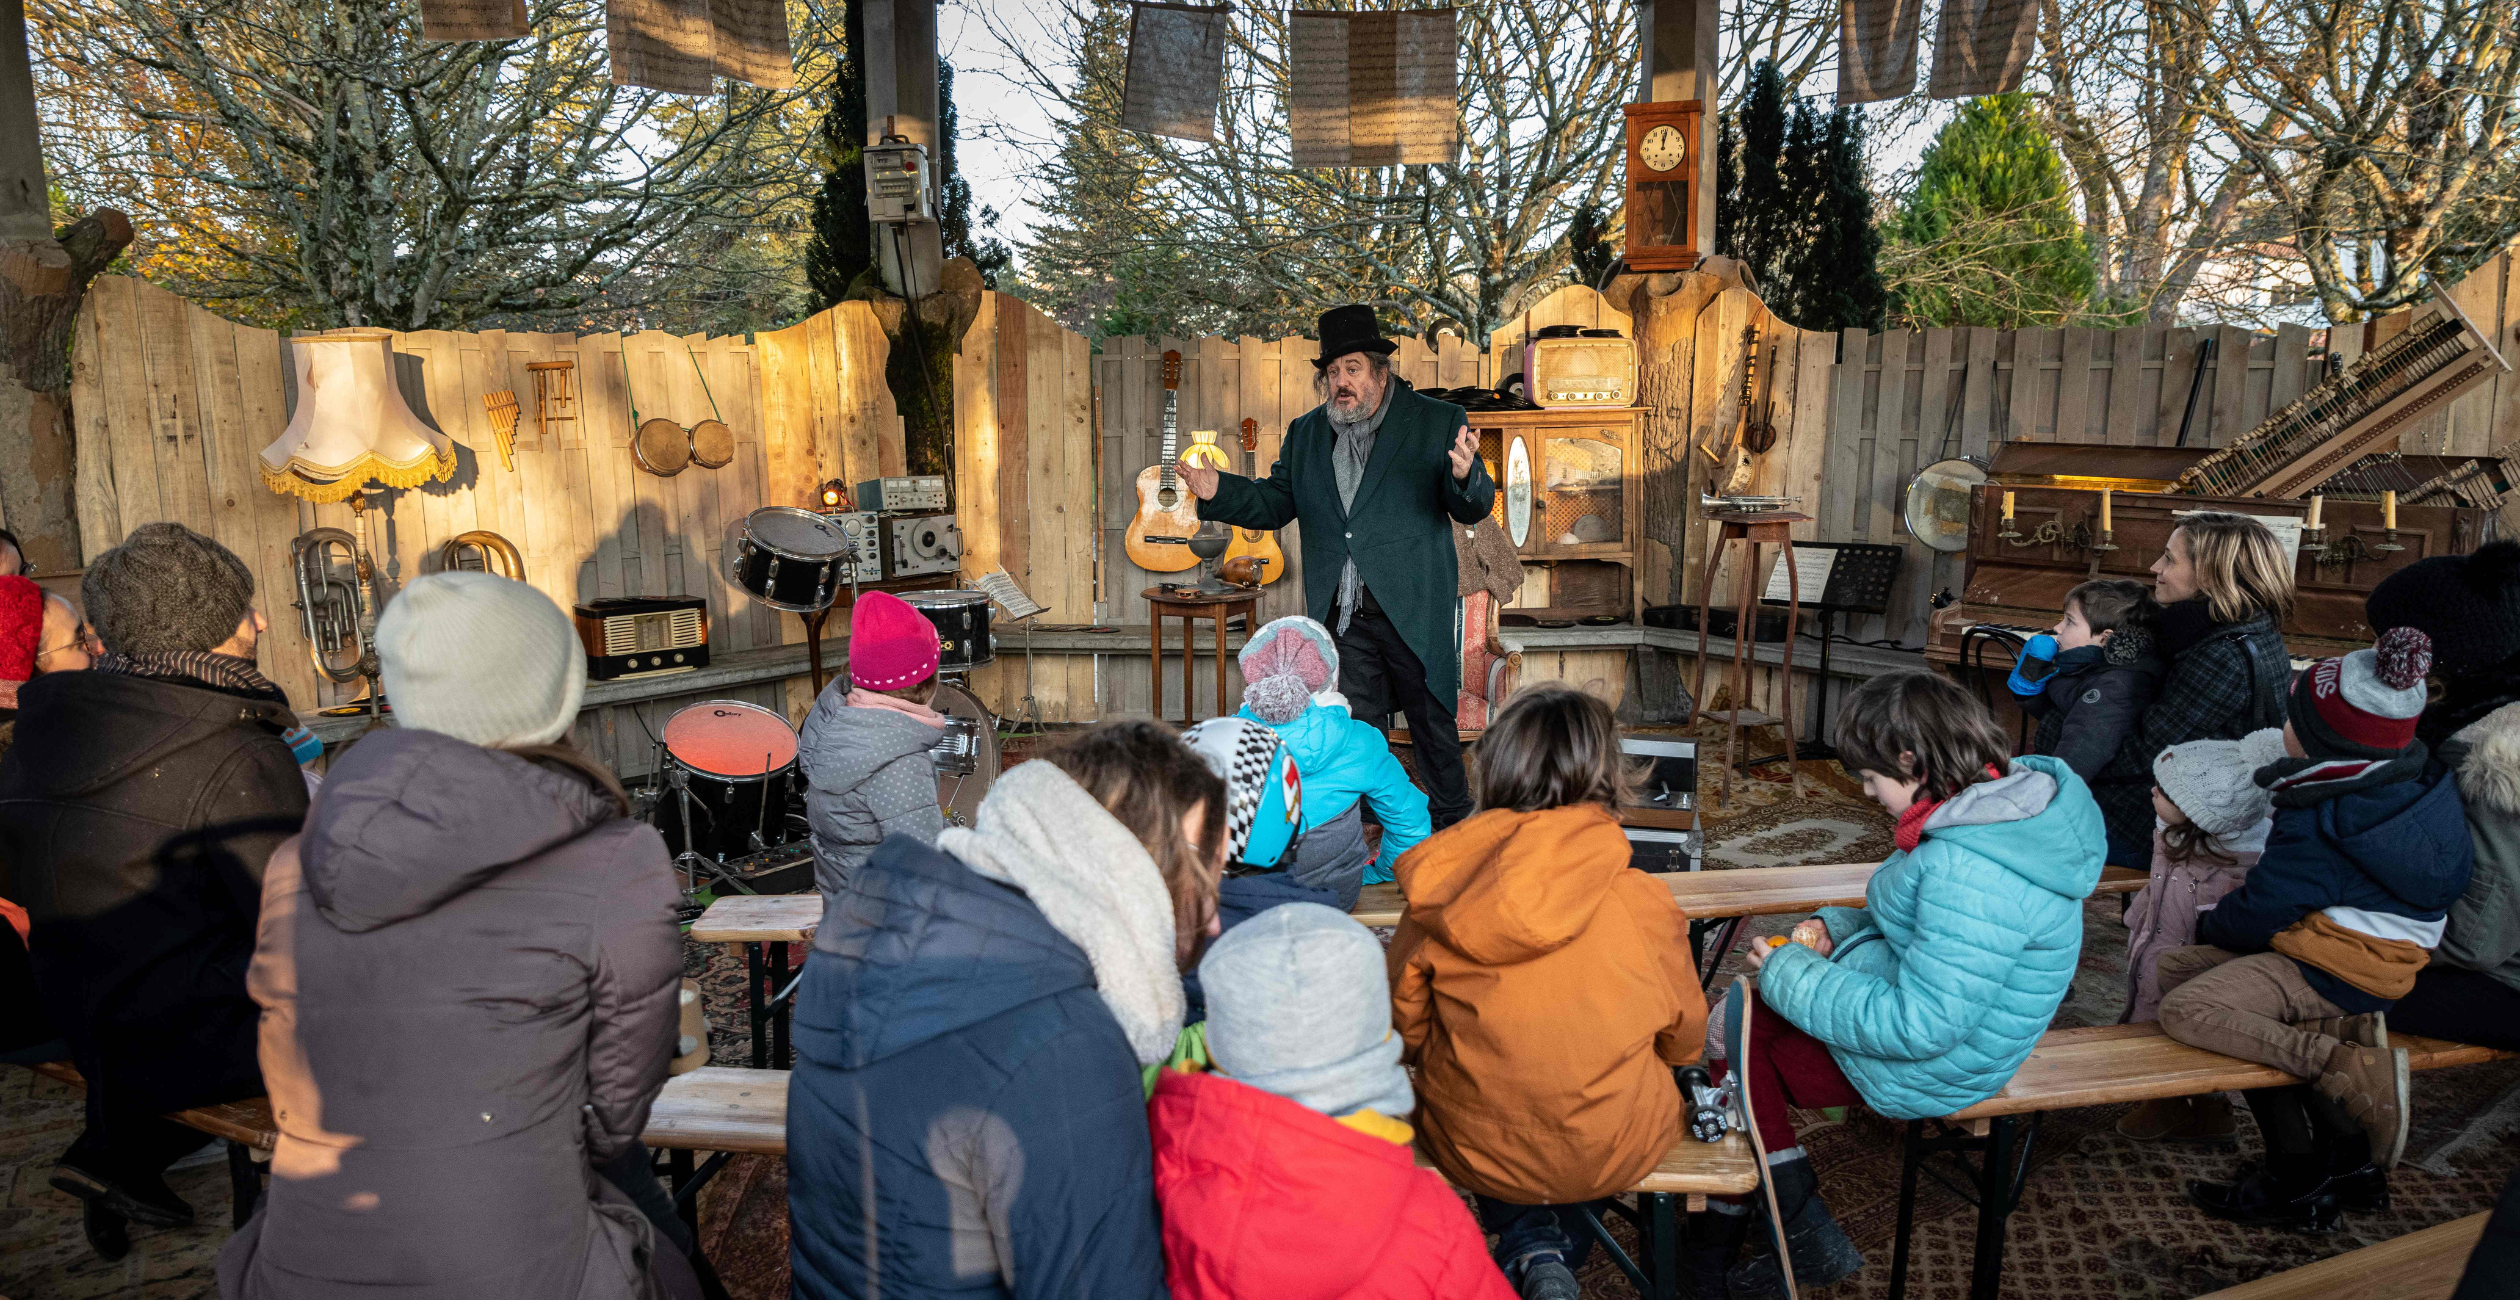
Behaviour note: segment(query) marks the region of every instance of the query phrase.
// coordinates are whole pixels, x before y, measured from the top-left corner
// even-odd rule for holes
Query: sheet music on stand
[[[1025,593],[1008,573],[1001,569],[981,577],[977,582],[978,589],[1003,608],[1012,620],[1021,621],[1045,612],[1049,608],[1036,602]]]
[[[1881,544],[1795,541],[1793,548],[1795,576],[1800,588],[1800,603],[1804,608],[1879,615],[1887,610],[1890,592],[1905,554],[1901,547]],[[1781,554],[1772,568],[1762,598],[1763,603],[1786,604],[1789,598],[1788,576]]]

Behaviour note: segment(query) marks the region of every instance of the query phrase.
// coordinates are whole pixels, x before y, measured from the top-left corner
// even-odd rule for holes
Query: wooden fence
[[[809,505],[820,482],[903,473],[901,425],[882,376],[889,345],[866,303],[845,303],[786,330],[744,337],[423,331],[391,339],[405,401],[458,444],[459,470],[452,482],[387,493],[369,519],[383,596],[438,566],[441,543],[473,528],[501,532],[523,552],[529,580],[563,606],[605,596],[701,595],[710,601],[712,658],[802,641],[801,621],[765,608],[726,581],[722,550],[727,524],[764,504]],[[84,553],[95,556],[143,522],[172,519],[214,536],[249,562],[270,627],[259,662],[302,708],[344,703],[359,689],[320,678],[309,662],[289,561],[291,539],[312,526],[352,527],[348,505],[313,506],[262,487],[254,456],[285,428],[295,393],[285,338],[225,320],[139,280],[106,276],[94,284],[80,322],[72,383],[79,441],[79,512]],[[1008,299],[990,294],[963,362],[988,352],[996,382],[966,384],[979,434],[962,438],[964,481],[996,473],[996,446],[1024,447],[1050,463],[1091,465],[1080,339]],[[1044,558],[1091,556],[1090,517],[1026,503],[1063,494],[1049,485],[1008,498],[966,492],[959,521],[993,568],[1013,535]],[[660,478],[637,469],[628,448],[637,418],[723,419],[738,436],[733,464]],[[623,773],[644,771],[664,709],[621,704],[588,712],[579,738]],[[542,427],[527,362],[572,360],[578,420]],[[503,468],[481,396],[505,388],[520,400],[513,471]],[[1060,567],[1047,583],[1038,564],[1020,574],[1064,608],[1091,606],[1090,568]],[[802,678],[783,691],[778,683],[712,692],[802,710]],[[1012,357],[989,347],[994,331],[1023,311],[1032,352]],[[988,402],[1008,378],[1043,395],[1028,406]]]

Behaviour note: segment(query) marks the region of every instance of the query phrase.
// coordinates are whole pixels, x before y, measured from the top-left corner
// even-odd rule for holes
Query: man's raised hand
[[[1179,472],[1195,496],[1202,500],[1212,500],[1217,490],[1220,479],[1219,471],[1212,466],[1190,463],[1185,460],[1179,467]]]
[[[1448,452],[1453,476],[1456,480],[1466,479],[1477,453],[1477,445],[1470,429],[1465,425],[1457,431],[1456,437]]]

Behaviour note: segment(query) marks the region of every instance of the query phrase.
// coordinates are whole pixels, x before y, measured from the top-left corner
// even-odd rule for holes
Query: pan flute
[[[2302,497],[2368,452],[2389,450],[2412,421],[2450,401],[2509,364],[2446,294],[2437,296],[2439,310],[2353,362],[2245,435],[2198,461],[2177,478],[2179,492],[2224,497]]]

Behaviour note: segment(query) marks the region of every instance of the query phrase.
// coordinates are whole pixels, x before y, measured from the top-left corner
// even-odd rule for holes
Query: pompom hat
[[[2253,780],[2255,771],[2285,757],[2281,728],[2266,728],[2237,740],[2200,740],[2165,748],[2152,763],[2153,783],[2200,829],[2219,838],[2240,834],[2272,814],[2271,794]]]
[[[1227,784],[1227,861],[1266,869],[1276,866],[1294,843],[1301,826],[1301,775],[1282,738],[1273,729],[1237,715],[1204,720],[1184,731],[1182,739]]]
[[[1324,625],[1307,617],[1293,616],[1273,620],[1251,636],[1237,659],[1245,682],[1243,702],[1259,719],[1281,725],[1301,714],[1317,693],[1331,688],[1338,678],[1338,655],[1334,639]]]
[[[941,642],[935,625],[908,603],[884,591],[861,594],[851,609],[849,655],[851,684],[868,690],[889,691],[911,687],[935,675],[941,660]]]
[[[2302,748],[2309,758],[2393,758],[2404,752],[2414,739],[2416,723],[2428,700],[2424,681],[2434,665],[2430,637],[2412,626],[2401,626],[2383,633],[2374,646],[2316,663],[2296,679],[2288,697],[2287,712]]]

